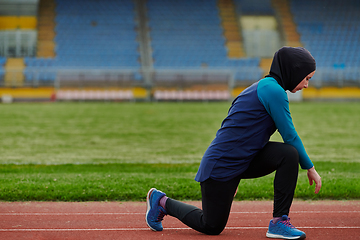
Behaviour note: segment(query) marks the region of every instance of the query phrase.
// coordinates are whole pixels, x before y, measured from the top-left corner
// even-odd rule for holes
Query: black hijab
[[[292,48],[294,47],[283,47],[274,54],[273,60],[269,74],[265,77],[273,77],[279,84],[284,90],[292,91],[305,77],[316,69],[316,64],[315,60],[308,50],[304,48],[300,47]]]

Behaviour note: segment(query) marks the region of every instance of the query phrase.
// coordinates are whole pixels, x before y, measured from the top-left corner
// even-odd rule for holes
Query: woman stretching
[[[311,54],[304,48],[283,47],[275,53],[269,75],[244,90],[233,102],[214,139],[206,151],[200,164],[195,180],[200,182],[202,197],[202,209],[178,201],[167,197],[166,194],[154,188],[150,189],[147,195],[147,203],[146,222],[153,231],[163,231],[161,222],[166,214],[177,218],[188,226],[204,234],[217,235],[221,233],[226,226],[234,196],[241,179],[258,178],[276,172],[274,180],[274,200],[273,217],[270,221],[266,236],[270,238],[297,239],[302,239],[306,237],[305,233],[297,229],[290,223],[289,212],[292,202],[297,182],[299,167],[307,170],[307,175],[311,186],[315,182],[315,193],[319,193],[321,186],[321,179],[307,154],[300,138],[295,130],[289,110],[289,104],[286,89],[293,93],[308,87],[309,80],[314,75],[316,67],[315,61]],[[269,142],[270,137],[277,129],[285,142]]]

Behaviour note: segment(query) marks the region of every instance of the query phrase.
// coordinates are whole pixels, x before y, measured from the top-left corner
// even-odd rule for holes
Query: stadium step
[[[272,58],[262,58],[260,62],[260,67],[263,71],[265,74],[265,76],[268,72],[269,73],[272,62]]]
[[[4,67],[5,71],[4,85],[7,87],[18,87],[23,86],[24,78],[23,69],[24,71],[25,66],[23,58],[8,58]]]
[[[226,46],[228,50],[228,58],[240,58],[245,56],[240,29],[239,28],[238,19],[235,10],[235,6],[232,0],[219,0],[218,5],[219,13],[224,31],[224,36],[226,40]]]
[[[272,0],[273,5],[276,12],[278,13],[280,20],[282,29],[286,43],[287,47],[288,46],[296,47],[303,46],[301,42],[300,41],[300,36],[296,29],[296,24],[294,23],[292,14],[290,9],[289,2],[290,1],[284,0]]]
[[[39,6],[38,27],[37,25],[38,31],[37,53],[37,57],[55,57],[55,45],[54,40],[55,34],[54,30],[55,24],[55,0],[39,0]]]

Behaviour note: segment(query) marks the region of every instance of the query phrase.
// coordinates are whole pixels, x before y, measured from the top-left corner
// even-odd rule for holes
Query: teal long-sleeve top
[[[216,136],[206,151],[203,157],[197,174],[194,180],[202,182],[209,178],[221,181],[226,181],[240,174],[246,170],[256,153],[264,147],[268,142],[271,136],[277,129],[282,137],[284,142],[293,146],[297,149],[299,156],[299,162],[302,169],[310,169],[313,165],[304,148],[303,144],[294,127],[289,109],[289,103],[286,91],[280,86],[274,78],[268,77],[255,83],[243,91],[233,102],[230,108],[227,116],[222,123],[221,127],[217,132]]]
[[[282,87],[278,84],[276,80],[272,78],[265,78],[259,82],[258,91],[258,97],[260,101],[264,106],[266,110],[272,118],[275,123],[276,127],[283,139],[284,143],[294,146],[297,150],[299,154],[299,160],[300,166],[304,169],[310,169],[313,165],[305,149],[303,144],[294,127],[289,109],[289,103],[288,99],[287,94]]]

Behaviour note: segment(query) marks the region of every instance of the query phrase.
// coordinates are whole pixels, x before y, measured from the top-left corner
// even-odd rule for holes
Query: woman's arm
[[[263,105],[274,121],[285,143],[289,144],[295,147],[299,154],[299,162],[302,168],[308,170],[307,174],[311,186],[315,181],[315,193],[317,194],[320,190],[322,185],[321,178],[315,169],[313,164],[307,154],[300,138],[295,130],[289,109],[289,104],[286,92],[277,84],[276,80],[272,81],[265,81],[266,84],[259,84],[258,89],[258,96]]]
[[[286,92],[279,86],[275,79],[270,78],[265,79],[260,81],[258,87],[258,96],[265,108],[272,118],[279,132],[282,137],[284,142],[293,146],[296,148],[299,154],[299,161],[301,168],[305,169],[309,169],[314,166],[307,154],[303,144],[294,127],[289,109],[289,104]]]

